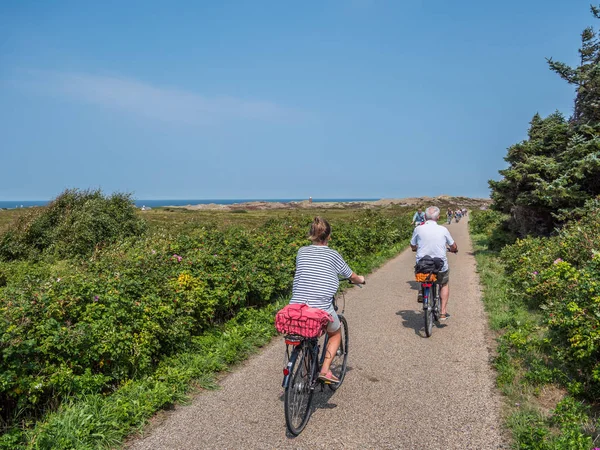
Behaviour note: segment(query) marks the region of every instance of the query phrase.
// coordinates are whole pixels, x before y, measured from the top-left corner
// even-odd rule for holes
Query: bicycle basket
[[[437,275],[433,273],[418,273],[414,275],[417,282],[433,282],[437,280]]]
[[[316,308],[311,308],[304,304],[289,304],[282,309],[276,314],[275,321],[275,326],[278,332],[288,335],[298,335],[307,338],[313,338],[321,336],[324,332],[329,322],[333,320],[330,314],[323,310]]]

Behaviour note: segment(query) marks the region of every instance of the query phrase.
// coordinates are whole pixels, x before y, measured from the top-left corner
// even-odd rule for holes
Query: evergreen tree
[[[508,226],[520,235],[535,234],[548,234],[565,221],[575,216],[588,199],[600,195],[600,42],[593,28],[589,27],[582,32],[582,44],[579,50],[581,64],[575,68],[548,58],[549,67],[569,83],[577,86],[573,116],[568,121],[558,111],[545,118],[535,113],[530,123],[528,139],[510,147],[505,158],[509,165],[507,169],[499,171],[503,178],[499,181],[489,181],[495,208],[512,216]],[[600,19],[600,8],[591,6],[593,16]]]

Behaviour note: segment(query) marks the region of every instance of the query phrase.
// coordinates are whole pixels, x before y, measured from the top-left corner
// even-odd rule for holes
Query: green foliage
[[[497,384],[510,399],[516,410],[509,418],[508,423],[513,433],[516,449],[585,449],[591,446],[594,427],[590,411],[584,406],[586,401],[596,401],[600,392],[600,206],[596,200],[587,203],[580,220],[571,222],[550,238],[530,237],[505,247],[498,258],[497,254],[483,248],[490,236],[475,235],[478,266],[484,286],[484,298],[493,328],[500,331],[495,364],[498,373]],[[535,397],[541,393],[545,386],[560,386],[570,394],[559,401],[553,413],[547,417],[539,412]],[[486,227],[482,218],[473,221],[478,230],[494,231]]]
[[[548,338],[553,350],[551,356],[555,364],[560,365],[563,369],[578,386],[579,393],[595,399],[600,392],[600,208],[596,203],[590,203],[589,208],[581,220],[571,223],[562,229],[557,236],[550,238],[530,238],[518,241],[501,252],[512,285],[525,304],[542,312],[545,324],[549,327]]]
[[[514,431],[516,448],[523,450],[580,450],[592,448],[592,438],[584,432],[590,421],[588,415],[587,408],[571,397],[566,397],[558,403],[551,416],[547,418],[534,411],[521,411],[512,415],[509,420],[509,424]]]
[[[0,263],[0,269],[7,279],[6,286],[0,289],[0,344],[4,352],[0,365],[0,401],[3,421],[10,423],[21,419],[34,420],[44,411],[53,411],[62,403],[79,403],[82,398],[95,400],[127,385],[156,377],[166,361],[177,361],[182,354],[189,359],[200,349],[218,346],[236,335],[209,332],[236,315],[238,322],[256,308],[263,308],[291,289],[298,247],[309,244],[305,236],[312,218],[306,217],[271,220],[256,229],[238,227],[220,228],[197,227],[176,235],[157,233],[140,238],[130,238],[96,249],[92,257],[84,261],[74,259],[52,262],[15,261]],[[341,253],[356,272],[368,272],[378,260],[407,239],[411,231],[410,227],[400,228],[404,215],[392,218],[376,212],[355,213],[350,221],[332,222],[333,238],[331,245]],[[83,411],[58,413],[64,423],[56,427],[70,429],[75,434],[64,441],[64,448],[77,444],[77,433],[89,436],[87,425],[70,426],[96,409],[88,404]],[[246,341],[236,340],[218,360],[205,358],[197,364],[211,371],[224,369],[223,362],[230,364],[247,351]],[[154,411],[166,403],[158,393],[147,408]],[[204,374],[197,369],[192,375],[168,373],[176,379],[188,379]],[[273,328],[263,324],[257,339],[272,335]],[[149,415],[145,412],[135,416],[135,424]],[[35,442],[50,442],[56,437],[41,438]],[[123,412],[121,421],[132,412]],[[118,426],[129,427],[127,420]]]
[[[495,210],[485,210],[483,211],[477,210],[472,212],[469,221],[470,231],[475,234],[483,234],[487,236],[487,242],[490,250],[498,251],[507,245],[514,243],[516,239],[516,235],[508,229],[507,224],[508,216]]]
[[[600,105],[597,100],[600,94],[600,42],[593,28],[586,28],[582,34],[581,63],[576,69],[549,59],[550,68],[571,84],[578,86],[573,117],[568,121],[558,112],[542,119],[537,113],[530,123],[528,139],[509,148],[505,159],[509,164],[508,168],[500,171],[503,179],[489,182],[492,191],[493,207],[512,216],[509,222],[510,229],[523,237],[530,234],[543,235],[551,234],[555,228],[577,216],[578,210],[589,200],[600,195]],[[598,18],[597,9],[592,8],[593,15]]]
[[[495,228],[505,219],[505,215],[497,211],[487,209],[489,210],[478,210],[470,212],[469,221],[469,228],[471,233],[476,234],[490,234],[494,228]]]
[[[149,376],[126,381],[112,395],[87,394],[70,400],[36,424],[34,428],[23,433],[12,432],[12,441],[20,443],[28,442],[30,447],[42,449],[104,448],[115,448],[133,427],[139,427],[156,411],[174,403],[183,401],[192,381],[197,386],[210,389],[215,386],[215,372],[226,369],[229,365],[241,360],[267,342],[275,332],[273,325],[274,312],[283,305],[282,300],[261,309],[248,309],[241,312],[224,325],[193,338],[187,350],[161,360],[155,372]],[[3,446],[0,440],[0,448],[18,448],[15,446]]]
[[[146,228],[145,222],[139,218],[129,195],[116,193],[106,198],[100,190],[84,191],[74,189],[65,191],[46,207],[33,209],[21,217],[0,236],[0,260],[9,261],[23,259],[37,259],[42,256],[51,256],[57,258],[64,258],[88,256],[96,249],[130,236],[138,236],[143,234]]]

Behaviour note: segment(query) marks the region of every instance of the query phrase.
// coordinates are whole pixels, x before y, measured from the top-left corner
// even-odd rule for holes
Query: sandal
[[[333,375],[331,371],[326,372],[328,373],[320,373],[318,377],[318,379],[326,383],[327,384],[335,383],[339,383],[340,380],[334,375]]]
[[[443,321],[448,319],[449,317],[450,319],[450,314],[446,313],[447,314],[440,314],[440,316],[439,320]]]

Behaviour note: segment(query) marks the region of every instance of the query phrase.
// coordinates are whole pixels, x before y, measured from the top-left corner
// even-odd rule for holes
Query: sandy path
[[[494,389],[494,375],[489,363],[489,353],[485,340],[486,324],[466,220],[448,227],[459,246],[459,255],[449,254],[451,273],[451,293],[448,311],[453,315],[443,326],[435,327],[431,338],[424,338],[422,313],[416,300],[416,285],[413,280],[414,253],[407,250],[368,277],[365,289],[352,289],[346,296],[346,316],[349,322],[350,336],[349,371],[342,387],[334,395],[328,390],[315,395],[316,409],[302,435],[293,439],[286,435],[281,386],[283,359],[283,342],[277,338],[261,352],[224,379],[220,390],[201,394],[189,405],[164,414],[162,422],[141,438],[130,442],[129,448],[137,450],[147,449],[322,448],[475,449],[508,448],[503,444],[500,423],[500,396]]]

